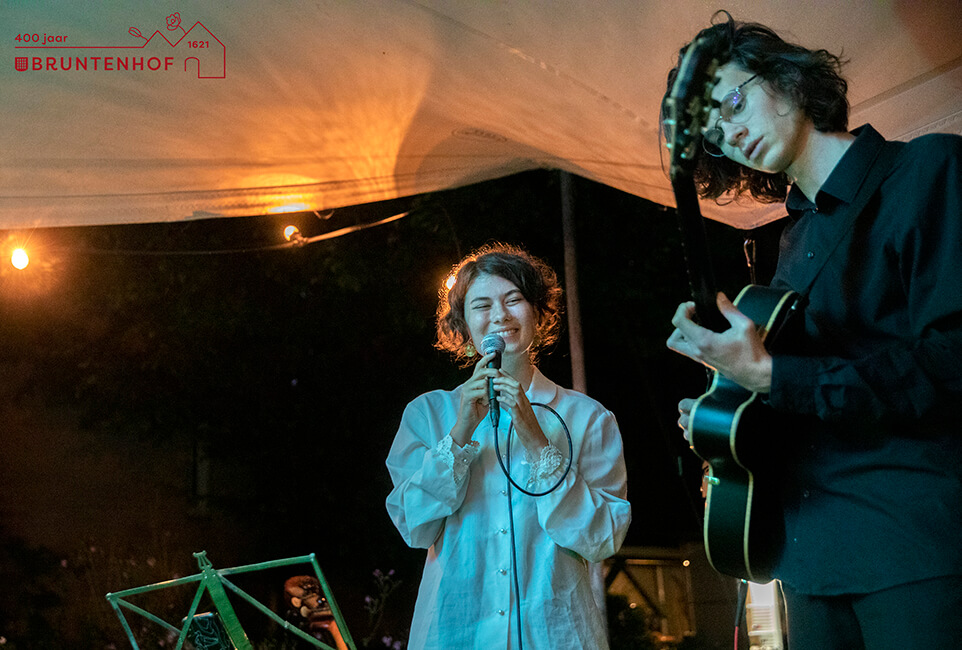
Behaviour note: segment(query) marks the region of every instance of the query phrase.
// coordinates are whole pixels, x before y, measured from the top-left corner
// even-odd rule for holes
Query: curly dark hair
[[[535,309],[538,318],[537,333],[529,351],[533,363],[540,352],[556,342],[560,335],[563,293],[554,270],[543,261],[519,247],[501,243],[491,243],[470,254],[453,267],[451,276],[455,278],[454,284],[449,288],[443,284],[439,294],[436,325],[437,341],[434,347],[451,353],[460,364],[467,365],[472,362],[466,351],[471,336],[465,319],[465,295],[475,278],[482,274],[498,276],[512,282]]]
[[[727,11],[718,11],[712,18],[713,24],[699,33],[695,38],[705,37],[716,52],[720,52],[720,63],[733,63],[767,81],[776,93],[793,101],[812,121],[815,128],[823,132],[847,132],[849,108],[846,81],[840,74],[845,60],[823,49],[812,50],[785,41],[771,29],[758,23],[736,22]],[[718,201],[722,195],[730,192],[734,199],[747,192],[757,201],[771,203],[784,201],[791,181],[785,173],[772,174],[751,169],[724,157],[714,158],[699,149],[699,155],[692,175],[700,196]],[[669,71],[666,98],[670,92],[678,71],[677,67]],[[680,62],[691,42],[682,47],[679,53]],[[663,126],[667,108],[663,100],[662,109]],[[723,22],[713,22],[721,15],[728,19]]]

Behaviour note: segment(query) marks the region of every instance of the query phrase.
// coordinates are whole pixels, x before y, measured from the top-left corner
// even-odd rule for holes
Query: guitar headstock
[[[673,180],[682,175],[688,175],[692,173],[697,152],[713,102],[711,94],[716,82],[715,74],[718,67],[718,60],[705,37],[694,40],[688,47],[679,65],[670,93],[665,99],[665,125],[668,131],[667,146],[671,155],[670,175]]]
[[[700,212],[693,174],[698,151],[713,103],[711,94],[716,82],[715,76],[718,66],[716,52],[702,36],[689,45],[677,69],[670,93],[665,99],[664,110],[668,149],[671,153],[670,175],[680,224],[693,299],[695,303],[697,322],[716,332],[724,331],[729,325],[716,305],[717,290],[714,273],[711,266],[703,221]]]

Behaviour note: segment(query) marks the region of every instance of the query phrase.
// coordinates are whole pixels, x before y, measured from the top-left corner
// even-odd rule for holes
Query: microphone
[[[503,339],[500,335],[492,333],[484,337],[481,343],[481,348],[482,354],[486,356],[491,353],[495,353],[495,357],[488,362],[487,367],[492,368],[501,368],[501,355],[505,348],[505,343]],[[493,378],[488,378],[489,415],[492,425],[495,429],[498,427],[500,410],[497,398],[497,394],[493,387]]]

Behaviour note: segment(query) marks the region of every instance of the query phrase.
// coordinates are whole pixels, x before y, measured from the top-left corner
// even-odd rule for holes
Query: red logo
[[[156,28],[148,38],[136,27],[130,27],[127,34],[144,42],[138,45],[112,45],[88,46],[66,45],[70,35],[28,33],[18,34],[14,40],[18,42],[16,49],[46,50],[43,56],[15,56],[16,71],[73,72],[129,71],[138,72],[157,72],[170,71],[195,72],[198,79],[226,79],[226,46],[199,20],[188,29],[184,30],[180,13],[176,12],[166,17],[165,28],[176,38],[172,40]]]

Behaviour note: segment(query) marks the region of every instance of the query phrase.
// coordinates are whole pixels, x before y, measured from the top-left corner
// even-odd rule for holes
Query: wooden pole
[[[571,174],[565,171],[560,171],[560,189],[561,193],[565,284],[567,303],[567,313],[572,379],[572,388],[587,395],[587,382],[584,361],[584,354],[578,286],[576,234],[574,219],[574,200]],[[589,563],[588,567],[593,595],[607,630],[606,597],[602,563]]]
[[[560,179],[564,252],[564,265],[567,315],[572,375],[572,388],[583,393],[587,393],[587,385],[585,369],[578,286],[576,238],[574,219],[574,202],[571,175],[565,171],[560,171]]]

